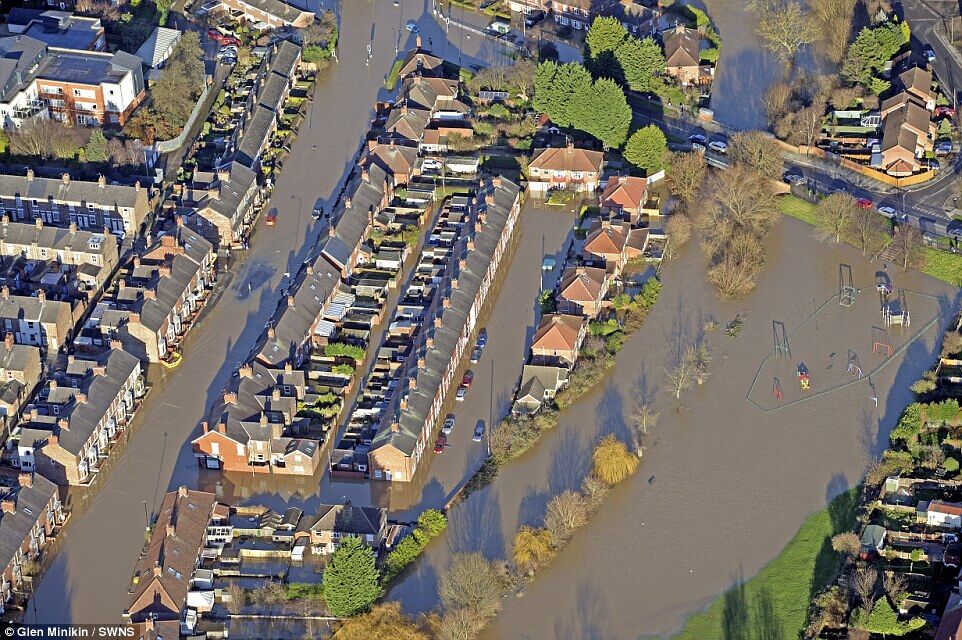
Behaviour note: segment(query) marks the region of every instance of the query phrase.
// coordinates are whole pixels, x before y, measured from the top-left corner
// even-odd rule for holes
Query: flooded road
[[[720,303],[705,284],[701,254],[693,243],[665,268],[662,296],[644,326],[622,350],[616,366],[600,387],[562,414],[558,428],[544,436],[531,452],[507,466],[492,485],[450,512],[449,530],[431,546],[412,572],[389,594],[413,613],[436,606],[436,581],[452,552],[478,550],[491,558],[505,558],[519,525],[540,524],[548,497],[578,485],[588,469],[591,447],[601,435],[612,432],[627,438],[626,419],[637,399],[651,400],[662,417],[650,436],[641,469],[632,479],[615,489],[593,519],[527,589],[523,599],[510,598],[485,639],[627,638],[678,631],[686,615],[703,607],[737,579],[753,575],[790,540],[806,516],[858,481],[868,456],[881,450],[902,408],[912,400],[908,387],[933,362],[937,330],[931,329],[873,378],[880,408],[874,409],[867,381],[767,415],[749,405],[745,398],[759,365],[772,348],[772,320],[800,323],[811,311],[812,300],[826,300],[837,292],[838,263],[851,264],[864,296],[874,297],[874,271],[882,265],[868,265],[857,251],[813,241],[808,225],[785,217],[770,240],[768,264],[757,291],[740,304]],[[714,350],[709,381],[676,401],[664,382],[664,366],[679,347],[702,336]],[[888,268],[896,285],[941,296],[939,303],[913,312],[914,329],[920,329],[938,306],[958,306],[958,291],[917,273],[904,274]],[[871,355],[870,327],[857,315],[849,326],[822,324],[819,329]],[[722,327],[740,312],[745,321],[741,337],[729,340],[721,329],[706,334],[703,323],[714,317]]]
[[[375,101],[387,97],[382,84],[395,56],[395,48],[413,46],[414,36],[402,28],[407,19],[416,20],[439,54],[457,59],[457,49],[428,15],[429,3],[406,0],[399,8],[385,2],[354,2],[341,16],[339,61],[319,73],[314,102],[286,163],[270,203],[279,213],[276,227],[259,229],[247,254],[238,254],[232,266],[232,279],[215,304],[185,340],[185,358],[177,369],[152,368],[153,389],[136,417],[129,444],[88,505],[77,506],[51,565],[40,581],[25,620],[29,622],[70,623],[106,623],[119,621],[126,603],[132,570],[144,540],[145,510],[154,512],[166,491],[182,484],[197,486],[198,472],[189,444],[213,399],[222,391],[233,369],[246,359],[252,345],[274,310],[285,273],[296,273],[319,230],[309,216],[318,196],[326,199],[329,208],[353,162],[354,156],[367,130]],[[465,42],[465,63],[491,59],[499,53],[477,38]],[[316,493],[318,482],[307,479],[306,493]],[[366,47],[372,42],[373,60],[366,65]]]

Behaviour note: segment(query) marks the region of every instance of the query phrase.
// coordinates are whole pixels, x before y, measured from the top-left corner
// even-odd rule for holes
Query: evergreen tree
[[[107,141],[101,129],[95,127],[84,149],[87,162],[104,162],[107,157]]]
[[[586,92],[590,93],[592,82],[590,74],[582,65],[575,63],[568,63],[559,67],[550,91],[550,104],[551,108],[548,112],[550,119],[560,127],[576,126],[576,128],[584,129],[574,123],[578,113],[584,105],[578,103],[578,96]]]
[[[553,98],[553,84],[558,71],[558,64],[552,61],[547,61],[539,64],[535,72],[534,85],[534,95],[532,101],[532,105],[535,110],[550,115],[554,105]]]
[[[598,17],[592,22],[585,39],[585,59],[594,58],[606,52],[615,52],[629,35],[623,25],[615,17]]]
[[[654,125],[648,125],[634,132],[628,141],[624,151],[625,158],[632,164],[646,171],[649,175],[662,169],[667,155],[667,141],[663,132]]]
[[[615,52],[615,56],[620,64],[626,84],[631,90],[648,93],[656,93],[661,84],[660,72],[665,68],[665,58],[660,47],[651,37],[642,39],[627,38]]]
[[[357,537],[349,535],[340,545],[331,556],[323,573],[323,596],[331,612],[337,617],[351,617],[368,610],[380,595],[379,574],[375,564],[374,552]]]
[[[900,637],[918,629],[925,625],[924,619],[918,617],[912,618],[905,622],[898,621],[898,615],[886,597],[882,597],[875,604],[863,628],[873,634]]]
[[[623,91],[613,80],[601,78],[592,84],[584,85],[574,95],[570,103],[571,125],[597,138],[607,147],[619,147],[625,142],[632,115]]]
[[[850,46],[842,63],[841,74],[850,82],[865,85],[869,83],[873,72],[880,64],[884,64],[882,48],[873,29],[866,27],[861,30]]]

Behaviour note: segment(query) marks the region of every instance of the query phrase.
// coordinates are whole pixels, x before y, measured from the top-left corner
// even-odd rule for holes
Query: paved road
[[[316,198],[332,199],[353,162],[353,156],[369,125],[375,101],[386,97],[382,82],[393,61],[396,45],[403,49],[413,44],[413,36],[402,28],[407,19],[415,19],[440,54],[456,60],[461,43],[450,43],[428,13],[430,3],[407,0],[398,8],[385,0],[352,1],[349,11],[341,13],[340,61],[320,73],[315,101],[278,182],[271,203],[280,213],[277,226],[256,232],[249,254],[239,256],[232,266],[233,282],[185,341],[185,360],[176,370],[153,370],[154,389],[135,419],[135,432],[123,456],[89,505],[74,513],[53,563],[39,583],[27,620],[62,623],[101,623],[118,621],[125,606],[131,573],[144,539],[144,501],[153,512],[165,491],[184,483],[195,487],[199,477],[188,444],[211,401],[222,391],[233,369],[244,360],[275,307],[284,272],[296,272],[318,232],[309,215]],[[480,63],[494,60],[498,52],[476,39],[465,42],[466,62]],[[366,63],[367,43],[372,43],[373,61]]]

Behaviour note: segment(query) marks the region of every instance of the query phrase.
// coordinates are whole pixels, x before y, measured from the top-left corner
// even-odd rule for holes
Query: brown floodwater
[[[785,321],[790,333],[811,313],[813,301],[823,302],[837,293],[839,263],[852,265],[855,285],[863,289],[852,314],[826,312],[816,334],[799,333],[792,356],[808,358],[814,386],[829,385],[831,352],[850,347],[871,363],[871,326],[880,321],[874,275],[884,265],[870,264],[855,249],[815,241],[807,224],[785,217],[771,236],[767,264],[756,291],[741,302],[719,302],[705,282],[703,257],[691,244],[664,268],[662,296],[640,331],[628,342],[604,383],[562,414],[558,428],[544,436],[533,451],[507,466],[492,485],[450,512],[450,528],[390,594],[413,613],[435,607],[437,578],[453,552],[480,551],[490,558],[505,558],[514,534],[522,524],[540,524],[548,497],[577,485],[588,470],[591,446],[605,433],[629,437],[625,418],[640,398],[653,403],[662,418],[649,435],[643,463],[634,477],[614,489],[601,509],[519,599],[511,598],[484,638],[627,638],[678,631],[687,615],[702,608],[738,579],[750,577],[782,549],[809,513],[824,507],[829,499],[857,483],[869,456],[880,452],[901,410],[913,399],[907,387],[933,362],[938,328],[929,329],[871,377],[851,385],[774,412],[763,412],[745,400],[755,374],[773,346],[772,321]],[[681,345],[703,338],[714,350],[709,380],[676,400],[665,384],[664,368]],[[921,330],[931,316],[959,307],[959,290],[917,273],[903,273],[887,265],[894,285],[936,297],[931,303],[913,302],[913,330]],[[745,321],[740,337],[732,341],[720,330],[705,333],[705,321],[715,318],[722,327],[739,313]],[[793,384],[796,361],[786,367],[787,385]]]

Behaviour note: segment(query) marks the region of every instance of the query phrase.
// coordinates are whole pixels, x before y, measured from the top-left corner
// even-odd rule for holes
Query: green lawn
[[[921,271],[926,274],[955,286],[962,286],[962,255],[954,254],[927,247],[924,250],[927,258],[926,265]],[[791,216],[813,225],[815,220],[815,205],[791,195],[785,195],[780,198],[780,208],[783,214]]]
[[[831,549],[830,538],[837,533],[850,530],[854,527],[857,489],[852,489],[836,498],[824,509],[809,516],[799,531],[778,556],[752,578],[734,587],[714,601],[707,610],[693,615],[689,618],[683,631],[671,640],[728,640],[735,637],[749,640],[773,638],[788,639],[800,638],[806,625],[811,598],[833,578],[838,555]]]
[[[385,87],[389,90],[393,90],[398,80],[400,70],[403,64],[403,60],[399,59],[394,62],[394,63],[385,81]]]

